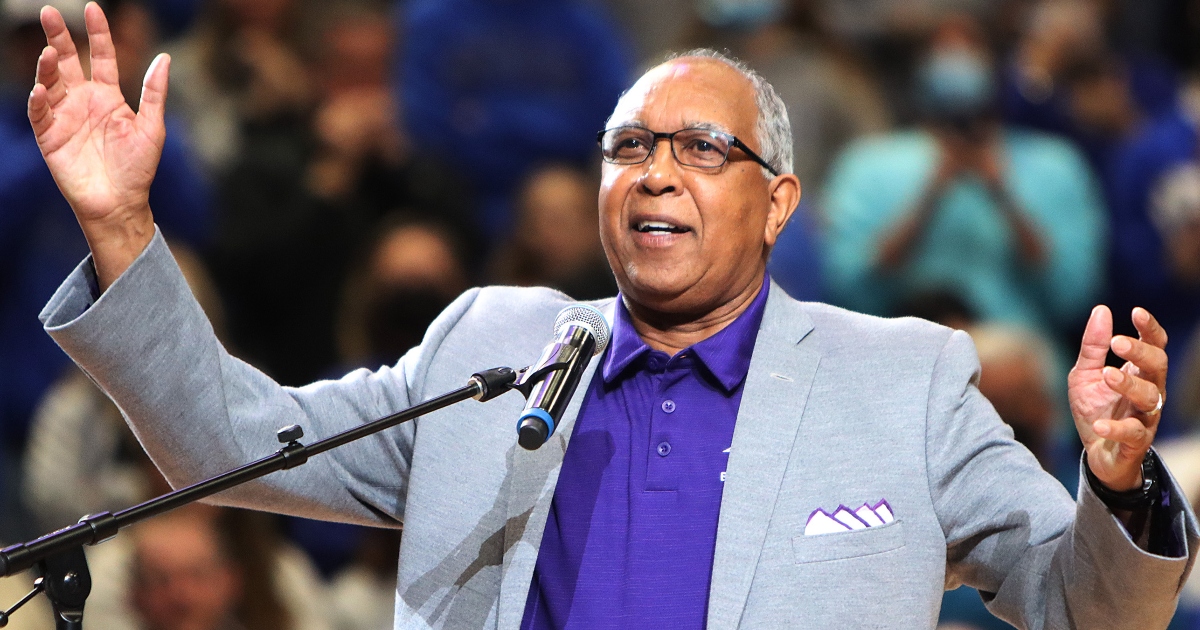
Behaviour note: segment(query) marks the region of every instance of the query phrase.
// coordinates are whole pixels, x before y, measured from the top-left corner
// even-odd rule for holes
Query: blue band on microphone
[[[555,426],[555,422],[549,413],[543,409],[534,407],[522,414],[518,419],[517,428],[519,433],[522,422],[527,418],[537,418],[542,420],[548,428],[547,439],[554,434]]]

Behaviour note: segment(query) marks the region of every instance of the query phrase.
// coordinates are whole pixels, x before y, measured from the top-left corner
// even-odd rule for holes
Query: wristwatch
[[[1156,454],[1151,450],[1144,456],[1142,464],[1142,472],[1143,480],[1141,488],[1127,491],[1119,492],[1108,489],[1093,473],[1087,463],[1087,453],[1083,454],[1086,478],[1094,493],[1111,509],[1134,511],[1145,509],[1154,505],[1161,500],[1161,486],[1158,473],[1158,459]]]

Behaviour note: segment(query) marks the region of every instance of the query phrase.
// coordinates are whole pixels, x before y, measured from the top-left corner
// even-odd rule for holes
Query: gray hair
[[[713,49],[705,48],[698,48],[680,53],[674,53],[665,58],[662,63],[688,57],[712,59],[723,63],[734,69],[751,83],[754,90],[757,112],[756,137],[760,157],[780,174],[793,173],[793,144],[791,127],[784,102],[775,89],[766,79],[739,59]],[[763,168],[764,175],[770,178],[771,174]]]

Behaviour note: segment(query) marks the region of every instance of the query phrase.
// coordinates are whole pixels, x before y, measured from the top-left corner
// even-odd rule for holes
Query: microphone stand
[[[0,549],[0,577],[7,577],[36,566],[42,576],[35,581],[33,590],[8,610],[0,611],[0,627],[6,626],[10,615],[41,592],[45,592],[52,606],[57,630],[82,630],[83,606],[91,588],[91,581],[82,545],[95,545],[115,537],[120,529],[170,510],[256,479],[275,471],[293,468],[305,463],[310,457],[426,414],[471,398],[484,402],[515,388],[528,396],[528,368],[517,372],[505,366],[473,373],[466,386],[396,413],[347,430],[309,445],[302,444],[303,430],[299,425],[286,426],[277,432],[277,438],[284,446],[269,456],[115,513],[105,512],[85,516],[76,524],[27,542]],[[526,377],[518,384],[518,375]]]

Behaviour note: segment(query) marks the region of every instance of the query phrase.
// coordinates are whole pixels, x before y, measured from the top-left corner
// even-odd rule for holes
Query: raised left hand
[[[156,232],[149,203],[149,191],[157,169],[165,139],[164,108],[168,84],[169,57],[160,54],[147,71],[137,114],[128,106],[120,87],[116,53],[107,19],[96,2],[87,3],[84,13],[90,49],[90,78],[85,75],[76,46],[60,12],[46,5],[39,14],[48,44],[39,57],[35,83],[28,100],[28,116],[38,144],[52,176],[71,207],[89,245],[101,291],[111,284],[140,254]]]
[[[1141,463],[1155,436],[1161,414],[1167,372],[1166,333],[1149,312],[1141,308],[1134,308],[1131,319],[1139,334],[1139,339],[1113,334],[1112,314],[1106,306],[1098,306],[1093,309],[1085,330],[1078,359],[1068,377],[1068,396],[1075,423],[1087,454],[1088,465],[1095,476],[1108,488],[1118,492],[1139,489],[1142,483]],[[1119,357],[1127,361],[1120,369],[1104,365],[1109,348]]]

